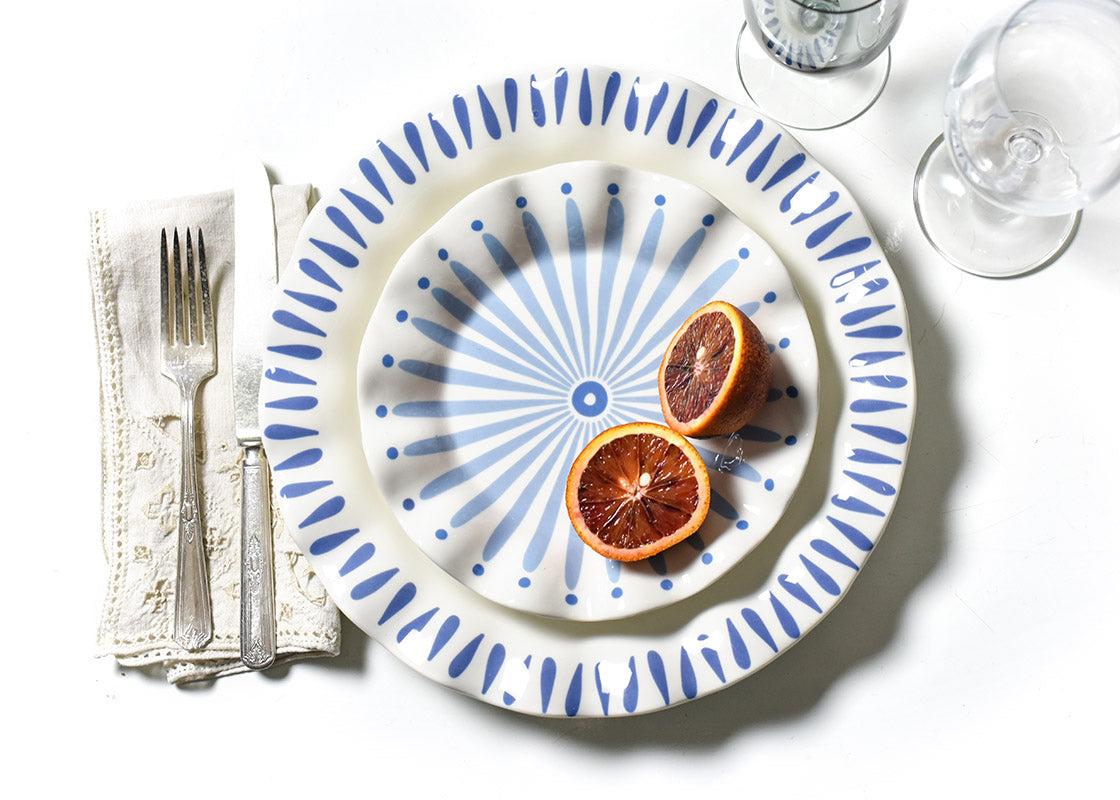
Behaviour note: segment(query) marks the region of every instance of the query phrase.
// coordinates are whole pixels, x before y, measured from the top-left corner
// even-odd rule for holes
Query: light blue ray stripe
[[[537,429],[540,438],[514,463],[497,478],[469,501],[452,516],[450,523],[453,527],[459,527],[468,522],[495,502],[512,486],[516,479],[526,472],[552,439],[557,428],[564,423],[562,419],[557,425],[555,418],[550,424]]]
[[[649,374],[637,374],[624,385],[615,385],[614,392],[616,398],[624,399],[628,396],[641,392],[649,390],[651,384],[656,385],[657,375],[656,371]]]
[[[514,532],[519,528],[527,513],[529,508],[542,491],[555,486],[555,481],[549,479],[549,473],[553,472],[559,467],[565,469],[564,465],[571,462],[560,458],[561,452],[571,439],[575,424],[569,424],[558,438],[556,445],[512,506],[510,510],[494,529],[483,549],[483,560],[489,560],[495,557],[505,546]],[[547,443],[543,441],[537,452],[543,452]]]
[[[697,287],[655,334],[646,336],[644,345],[626,365],[617,369],[615,380],[620,384],[624,384],[634,376],[634,365],[647,357],[655,348],[659,351],[651,364],[644,365],[638,374],[645,375],[652,369],[658,369],[668,339],[685,321],[694,311],[712,299],[738,269],[739,263],[736,259],[730,259],[722,264]]]
[[[445,289],[437,288],[432,289],[433,298],[456,319],[514,355],[531,362],[536,361],[542,370],[548,371],[561,381],[574,379],[570,373],[565,375],[545,346],[534,337],[519,318],[514,314],[480,281],[467,269],[457,262],[451,262],[451,269],[467,289],[481,304],[495,315],[517,337],[536,352],[536,357],[519,343]]]
[[[572,317],[562,292],[556,263],[543,230],[534,216],[528,212],[522,212],[522,222],[524,231],[535,258],[549,298],[556,313],[568,344],[570,355],[577,364],[577,372],[582,373],[582,365],[578,364],[579,352]]]
[[[660,403],[656,401],[645,407],[632,405],[627,403],[616,403],[615,407],[621,411],[623,411],[632,416],[643,418],[650,415],[650,411],[660,411]]]
[[[562,414],[554,416],[543,424],[520,434],[492,448],[486,452],[446,472],[432,480],[421,489],[419,495],[424,500],[434,497],[472,478],[490,466],[501,461],[517,451],[528,442],[554,425]]]
[[[591,359],[590,299],[588,287],[586,237],[579,209],[575,201],[569,198],[566,203],[569,252],[576,309],[580,325],[580,338],[583,343],[583,360],[581,365],[586,370],[590,369]]]
[[[615,412],[611,412],[606,415],[609,426],[617,426],[623,424],[625,424],[623,418]],[[589,442],[591,437],[587,437]],[[632,419],[627,421],[633,421]]]
[[[393,408],[393,415],[412,418],[442,418],[505,411],[518,411],[541,406],[557,407],[565,404],[567,400],[551,399],[527,399],[501,400],[424,401],[410,401],[399,404]]]
[[[622,238],[624,229],[625,213],[622,203],[616,198],[610,198],[606,216],[600,275],[596,337],[596,353],[591,374],[598,374],[602,361],[610,310],[610,304],[620,259]]]
[[[656,404],[660,403],[659,394],[653,380],[648,380],[649,386],[635,387],[627,391],[619,391],[615,393],[615,398],[621,402],[638,402],[642,403],[651,402]]]
[[[543,560],[557,527],[557,522],[566,487],[567,469],[563,466],[573,463],[579,450],[586,440],[582,435],[573,439],[564,458],[558,460],[559,474],[551,484],[552,488],[548,501],[542,513],[536,529],[525,551],[522,562],[524,570],[532,572],[538,568]],[[568,430],[569,435],[577,426],[571,426]]]
[[[657,369],[651,371],[647,374],[639,374],[629,380],[624,384],[612,383],[612,389],[614,396],[624,398],[631,395],[644,392],[658,392],[658,381],[659,361]]]
[[[570,590],[574,590],[578,584],[584,554],[587,547],[573,528],[569,528],[569,536],[565,561],[565,584]]]
[[[711,491],[711,500],[710,511],[730,520],[737,520],[740,516],[736,506],[719,492],[713,488]]]
[[[557,396],[556,389],[501,379],[488,375],[413,359],[405,359],[398,363],[403,371],[425,379],[450,385],[473,386],[495,391],[541,394]]]
[[[693,233],[673,256],[668,267],[638,318],[627,344],[617,352],[614,362],[606,369],[605,374],[610,375],[617,370],[619,360],[629,353],[634,353],[639,341],[645,341],[649,346],[648,328],[654,317],[658,313],[680,281],[706,237],[706,229],[700,228]]]
[[[485,440],[494,436],[513,431],[525,425],[555,413],[555,409],[534,412],[465,430],[414,441],[403,448],[403,454],[410,456],[420,456],[450,451]]]
[[[410,320],[414,327],[427,338],[451,351],[463,354],[519,375],[554,386],[561,390],[566,391],[568,385],[552,376],[513,360],[428,319],[415,317]]]
[[[517,335],[525,334],[521,339],[535,348],[538,352],[534,354],[445,289],[436,288],[432,290],[433,297],[440,305],[465,326],[473,330],[510,354],[523,360],[537,365],[540,370],[562,383],[570,382],[573,378],[558,370],[546,348],[535,340],[519,320],[514,319],[511,313],[509,319],[503,319]]]
[[[483,240],[492,257],[509,284],[521,300],[529,314],[550,344],[556,349],[554,353],[540,353],[555,363],[558,358],[565,364],[573,377],[578,373],[563,346],[554,328],[549,324],[544,312],[516,262],[498,239],[490,234],[483,234]]]
[[[656,252],[664,221],[664,212],[658,208],[650,218],[621,299],[620,309],[632,309],[636,303],[637,295],[649,272]],[[626,313],[620,313],[617,318],[606,353],[616,352],[616,347],[622,335],[626,323],[631,317]]]
[[[617,390],[621,393],[637,391],[651,381],[656,381],[658,375],[663,353],[658,352],[640,369],[632,370],[627,375],[616,378],[614,382],[621,388]],[[666,349],[668,342],[668,334],[665,340],[660,342],[661,349]],[[680,327],[687,318],[687,312],[673,330]]]

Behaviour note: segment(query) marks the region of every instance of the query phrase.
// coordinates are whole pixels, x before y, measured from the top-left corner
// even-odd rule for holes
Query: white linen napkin
[[[239,658],[240,517],[240,450],[234,437],[231,378],[233,279],[233,196],[231,191],[92,211],[90,218],[91,244],[89,263],[101,382],[102,472],[102,540],[108,567],[108,584],[98,636],[97,655],[112,655],[124,666],[161,666],[172,684],[246,672]],[[160,320],[158,263],[160,230],[203,231],[217,329],[218,373],[203,384],[198,397],[199,472],[214,628],[213,640],[199,652],[184,651],[173,640],[180,446],[179,395],[176,385],[162,375],[158,339]],[[274,500],[275,572],[278,664],[300,657],[338,655],[340,644],[340,614],[285,529]],[[284,266],[309,208],[310,186],[274,186],[278,256]]]

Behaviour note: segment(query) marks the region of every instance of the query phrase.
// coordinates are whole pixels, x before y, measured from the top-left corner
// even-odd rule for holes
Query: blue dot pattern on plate
[[[894,277],[850,203],[781,131],[698,86],[590,68],[558,71],[548,82],[529,75],[454,96],[447,113],[440,109],[385,140],[357,166],[368,187],[343,189],[332,198],[283,280],[284,295],[269,328],[264,393],[264,432],[280,498],[295,535],[315,567],[344,592],[390,649],[415,640],[423,644],[418,670],[484,700],[528,713],[572,717],[634,714],[674,705],[738,681],[786,649],[833,607],[875,544],[894,502],[912,426],[912,361],[901,297]],[[423,175],[441,170],[445,160],[468,158],[477,140],[526,137],[561,123],[567,126],[599,126],[636,143],[657,137],[657,151],[681,152],[731,173],[795,229],[806,255],[821,265],[819,294],[836,305],[824,308],[824,324],[852,348],[838,350],[838,363],[851,382],[838,423],[847,446],[844,471],[833,480],[820,522],[795,558],[801,565],[731,611],[725,604],[705,612],[697,624],[711,625],[702,637],[642,646],[630,655],[575,657],[521,647],[498,628],[479,627],[470,608],[431,604],[418,578],[368,540],[330,473],[324,473],[326,440],[319,400],[325,385],[318,363],[330,343],[328,319],[344,299],[345,273],[356,268],[373,232]],[[822,187],[807,204],[803,190],[815,182]]]

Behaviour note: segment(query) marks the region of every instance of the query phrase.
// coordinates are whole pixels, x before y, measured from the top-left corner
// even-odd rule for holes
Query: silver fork
[[[213,628],[198,490],[195,450],[195,400],[199,386],[216,372],[216,346],[202,230],[197,233],[198,257],[197,277],[190,230],[186,232],[184,269],[177,228],[173,235],[171,266],[170,271],[166,230],[161,231],[160,267],[162,336],[161,341],[162,374],[179,385],[181,396],[181,481],[174,635],[175,642],[187,650],[199,650],[212,638]]]

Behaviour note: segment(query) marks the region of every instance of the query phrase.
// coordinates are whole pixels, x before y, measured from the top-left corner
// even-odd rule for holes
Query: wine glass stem
[[[1027,128],[1012,133],[1007,139],[1005,145],[1008,152],[1016,161],[1023,165],[1031,165],[1040,160],[1044,151],[1044,145],[1042,136],[1040,132],[1031,128]]]

